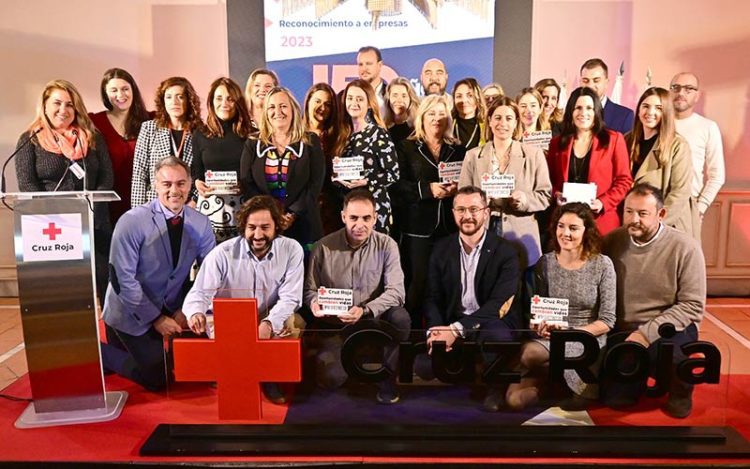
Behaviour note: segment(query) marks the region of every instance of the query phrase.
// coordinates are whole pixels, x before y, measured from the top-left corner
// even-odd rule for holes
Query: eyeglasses
[[[460,215],[463,215],[468,212],[472,215],[474,215],[483,210],[487,208],[486,206],[484,207],[470,206],[472,207],[462,207],[458,206],[460,207],[454,207],[452,210],[456,213]]]
[[[675,93],[679,93],[683,90],[688,94],[698,91],[698,88],[694,86],[690,85],[685,85],[673,84],[670,86],[670,90]]]

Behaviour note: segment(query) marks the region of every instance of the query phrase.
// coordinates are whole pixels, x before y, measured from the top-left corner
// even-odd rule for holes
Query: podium
[[[82,191],[78,192],[30,192],[1,194],[2,198],[13,203],[15,224],[14,237],[20,309],[32,397],[32,402],[14,424],[18,429],[105,421],[118,417],[127,398],[126,392],[105,392],[96,306],[95,285],[93,203],[121,200],[114,191]]]

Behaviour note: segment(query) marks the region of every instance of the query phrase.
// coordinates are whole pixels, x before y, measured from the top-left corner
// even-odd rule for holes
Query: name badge
[[[69,168],[74,175],[80,180],[84,178],[85,174],[85,172],[83,168],[77,163],[72,163],[69,167]]]

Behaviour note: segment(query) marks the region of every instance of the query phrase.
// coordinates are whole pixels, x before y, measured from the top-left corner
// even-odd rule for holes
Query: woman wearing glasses
[[[461,171],[459,187],[471,186],[482,187],[487,178],[506,178],[513,177],[513,188],[507,196],[500,195],[493,197],[488,194],[491,213],[489,229],[508,240],[512,241],[519,252],[522,267],[534,264],[542,253],[538,225],[536,221],[535,214],[546,209],[550,203],[551,185],[542,149],[525,145],[516,140],[520,135],[520,112],[515,102],[507,97],[500,97],[491,102],[487,115],[485,136],[487,143],[468,152]]]
[[[664,223],[697,238],[693,230],[693,221],[697,216],[697,208],[690,196],[693,173],[690,149],[687,143],[675,130],[674,112],[668,91],[658,87],[651,87],[645,91],[638,101],[637,118],[632,131],[625,137],[630,153],[631,172],[635,184],[648,183],[661,190],[664,197],[664,205],[667,211]]]

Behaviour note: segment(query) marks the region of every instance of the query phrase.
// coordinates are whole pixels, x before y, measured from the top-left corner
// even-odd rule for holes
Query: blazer
[[[169,128],[162,128],[157,126],[155,120],[144,121],[136,142],[132,173],[131,199],[132,207],[143,205],[156,197],[153,178],[154,169],[157,162],[171,155],[171,137]],[[181,153],[181,158],[188,166],[192,165],[193,156],[192,133],[186,130],[184,146]],[[190,197],[196,198],[197,194],[194,190]]]
[[[400,209],[405,216],[400,220],[400,227],[403,234],[419,237],[429,237],[436,231],[447,233],[455,232],[457,228],[453,220],[452,211],[452,197],[443,199],[434,199],[429,185],[434,182],[440,182],[438,165],[424,142],[406,139],[401,142],[397,149],[401,178],[392,188]],[[439,162],[459,162],[464,160],[465,148],[460,145],[444,144],[440,148]]]
[[[103,320],[110,326],[131,335],[139,336],[145,334],[164,310],[171,313],[180,309],[187,291],[183,287],[196,260],[200,262],[215,247],[215,238],[208,218],[188,206],[183,207],[184,224],[179,259],[174,268],[169,236],[165,216],[157,199],[129,210],[119,219],[113,234],[110,255],[110,282],[106,293],[103,311]]]
[[[293,213],[297,218],[290,230],[296,231],[303,227],[309,233],[299,233],[299,237],[288,231],[287,235],[304,244],[309,241],[316,241],[322,237],[322,226],[318,201],[325,177],[325,160],[317,134],[307,133],[311,143],[297,142],[291,143],[288,147],[292,153],[287,172],[286,197],[283,203],[286,212]],[[244,194],[247,199],[256,195],[270,194],[265,175],[266,154],[274,147],[262,143],[259,139],[251,138],[245,144],[240,163],[240,176]],[[303,241],[300,236],[307,238]]]
[[[597,184],[597,198],[603,203],[603,209],[599,214],[595,214],[596,224],[602,236],[621,225],[621,217],[618,207],[625,197],[632,184],[632,177],[630,172],[628,151],[622,134],[611,130],[607,130],[610,139],[608,147],[600,146],[598,138],[594,135],[592,144],[588,178],[588,182]],[[573,137],[564,148],[560,148],[560,137],[556,137],[551,140],[547,158],[554,199],[555,195],[562,192],[564,182],[568,180],[569,165],[573,142]]]
[[[549,207],[552,187],[543,150],[514,141],[511,143],[507,173],[515,176],[515,189],[525,193],[528,202],[517,210],[512,208],[506,199],[490,199],[490,205],[492,212],[501,212],[501,218],[503,237],[507,240],[522,244],[527,258],[523,265],[534,265],[542,253],[538,223],[534,214],[543,211]],[[459,188],[471,185],[481,187],[482,174],[491,174],[494,155],[494,145],[492,141],[468,152],[463,166],[459,183]]]
[[[664,204],[667,210],[664,223],[692,236],[697,237],[693,230],[693,220],[696,215],[697,207],[692,203],[691,196],[692,181],[694,177],[691,152],[687,141],[677,134],[666,157],[666,162],[663,166],[659,162],[659,157],[661,150],[652,148],[636,174],[633,183],[648,183],[658,188],[663,192]],[[631,134],[627,134],[626,140],[630,149]]]
[[[501,309],[506,302],[513,299],[519,285],[519,263],[516,250],[506,241],[488,230],[480,255],[474,280],[475,295],[480,308],[471,315],[464,315],[462,311],[461,294],[462,287],[461,276],[460,242],[458,233],[442,238],[436,243],[431,255],[428,273],[428,286],[425,301],[425,314],[427,327],[444,326],[457,321],[463,325],[465,331],[480,329],[486,323],[500,319]],[[514,304],[502,318],[510,328],[517,329],[520,325],[518,308]]]
[[[630,132],[632,130],[634,123],[634,111],[624,106],[618,104],[609,99],[608,98],[606,104],[603,109],[603,117],[606,127],[611,130],[619,132],[623,134]]]

